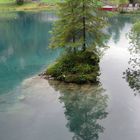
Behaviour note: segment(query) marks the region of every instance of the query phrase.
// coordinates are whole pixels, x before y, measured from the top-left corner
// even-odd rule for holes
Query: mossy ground
[[[63,55],[60,59],[57,60],[54,64],[49,66],[45,74],[48,78],[49,77],[53,78],[52,77],[56,80],[65,81],[63,82],[72,83],[82,84],[87,83],[96,83],[98,82],[99,68],[99,59],[98,55],[92,52],[84,51],[86,52],[71,53]]]

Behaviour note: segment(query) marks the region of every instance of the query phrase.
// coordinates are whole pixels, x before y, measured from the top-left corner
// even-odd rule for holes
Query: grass
[[[16,4],[15,0],[0,0],[0,10],[1,12],[14,11],[34,11],[49,10],[55,10],[56,8],[56,3],[60,1],[61,0],[42,0],[39,2],[26,2],[22,5],[20,5],[20,6]]]
[[[41,2],[48,3],[48,4],[60,2],[62,0],[41,0]],[[0,4],[5,3],[5,4],[8,3],[15,3],[15,0],[0,0]]]
[[[0,4],[0,10],[1,12],[16,11],[35,11],[50,10],[55,10],[56,8],[56,6],[54,5],[49,4],[45,5],[47,4],[43,5],[45,4],[33,3],[26,3],[22,5],[19,5],[21,6],[14,4],[16,3],[6,3],[4,4]]]
[[[60,0],[41,0],[41,2],[52,4],[50,3],[56,3],[62,1]]]
[[[0,4],[2,4],[5,3],[3,4],[10,3],[15,3],[15,0],[0,0]]]

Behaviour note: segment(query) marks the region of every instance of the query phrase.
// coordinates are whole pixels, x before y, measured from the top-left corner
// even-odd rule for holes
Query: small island
[[[81,52],[80,51],[75,54],[73,53],[66,54],[64,55],[59,59],[52,65],[50,65],[45,73],[47,79],[53,79],[63,81],[67,83],[75,83],[79,84],[90,83],[98,83],[97,76],[99,76],[99,59],[98,55],[93,52],[87,51]]]

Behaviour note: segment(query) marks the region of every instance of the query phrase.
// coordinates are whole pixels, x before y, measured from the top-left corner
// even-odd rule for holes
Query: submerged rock
[[[18,100],[22,101],[23,99],[24,101],[25,97],[26,96],[22,95],[18,97]]]

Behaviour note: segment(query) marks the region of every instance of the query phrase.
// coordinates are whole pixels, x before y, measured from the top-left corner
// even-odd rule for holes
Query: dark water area
[[[138,51],[132,53],[130,50],[130,40],[128,36],[134,21],[138,19],[138,15],[128,16],[122,16],[118,15],[109,19],[110,25],[106,30],[110,35],[110,38],[106,44],[111,47],[105,50],[100,62],[100,85],[81,85],[67,84],[56,81],[42,79],[36,75],[41,72],[61,54],[61,50],[50,50],[48,47],[50,35],[49,32],[51,29],[53,21],[56,19],[53,13],[42,12],[40,13],[15,13],[10,17],[4,16],[0,18],[0,98],[0,140],[139,140],[140,134],[139,132],[140,128],[140,111],[139,80],[139,76],[138,72],[140,68],[138,63],[135,63],[135,68],[132,61],[139,56]],[[134,84],[128,80],[128,76],[131,76],[134,80]],[[134,72],[134,76],[127,71],[132,70],[132,69],[138,73]]]

